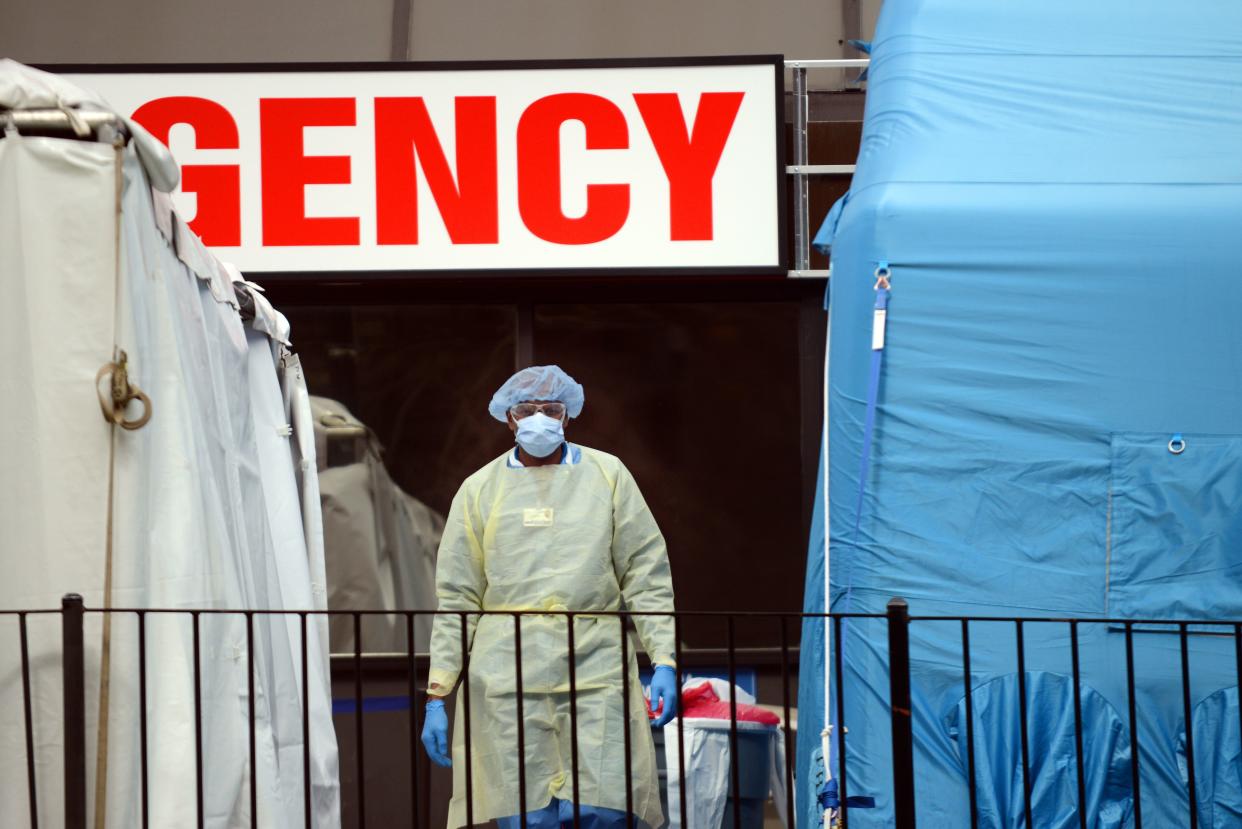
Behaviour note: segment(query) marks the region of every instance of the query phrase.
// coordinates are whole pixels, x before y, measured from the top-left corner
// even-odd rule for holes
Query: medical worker
[[[498,819],[502,829],[520,827],[519,758],[525,757],[525,804],[529,829],[572,827],[574,794],[568,611],[574,611],[573,631],[579,813],[583,829],[626,828],[625,720],[629,723],[633,814],[652,829],[663,825],[651,728],[639,680],[633,639],[623,666],[620,617],[591,615],[591,611],[673,612],[674,599],[665,541],[631,474],[614,455],[565,442],[565,427],[584,407],[583,387],[556,366],[537,366],[518,371],[494,394],[488,412],[514,432],[517,446],[467,478],[454,498],[439,549],[436,575],[439,611],[433,627],[427,710],[422,740],[432,761],[455,769],[448,827],[467,825],[465,720],[468,694],[473,822]],[[677,709],[673,616],[634,615],[638,636],[654,666],[650,705],[661,713],[654,724],[667,724]],[[476,611],[548,611],[520,617],[522,712],[517,711],[514,616],[460,614]],[[458,686],[463,660],[463,633],[469,655],[468,688],[458,689],[450,761],[444,698]],[[524,723],[524,752],[519,751],[518,716]],[[623,687],[629,685],[629,708],[623,709]]]

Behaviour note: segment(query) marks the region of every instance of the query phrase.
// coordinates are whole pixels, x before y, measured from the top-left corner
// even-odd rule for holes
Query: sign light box
[[[198,66],[112,68],[66,74],[71,80],[97,92],[168,145],[182,166],[182,181],[173,199],[179,213],[219,257],[249,272],[660,271],[688,270],[718,273],[783,273],[783,64],[779,57],[650,61],[460,64]]]

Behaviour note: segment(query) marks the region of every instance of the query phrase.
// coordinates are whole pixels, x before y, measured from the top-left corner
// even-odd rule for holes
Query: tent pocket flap
[[[1112,436],[1108,553],[1108,613],[1112,616],[1137,618],[1230,619],[1242,617],[1242,436],[1153,433],[1119,433]]]

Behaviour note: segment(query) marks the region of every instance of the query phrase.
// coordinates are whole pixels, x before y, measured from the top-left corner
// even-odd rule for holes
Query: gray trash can
[[[740,811],[742,829],[763,829],[765,806],[769,796],[769,763],[776,727],[772,726],[761,730],[739,730],[737,735],[739,764],[738,771],[739,790],[735,790],[730,779],[728,798],[719,829],[734,829],[734,811]],[[653,728],[661,802],[665,815],[669,814],[668,772],[666,766],[665,744],[663,729]],[[693,728],[728,731],[731,726],[728,720],[695,720],[686,720],[683,727],[687,732]],[[685,771],[687,777],[694,775],[695,771],[689,764]],[[683,825],[682,829],[691,829]]]

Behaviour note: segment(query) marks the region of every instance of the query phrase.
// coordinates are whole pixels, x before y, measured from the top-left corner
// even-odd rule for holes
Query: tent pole
[[[830,524],[829,459],[830,455],[829,430],[829,376],[831,329],[831,318],[829,314],[825,340],[823,396],[822,473],[824,545],[824,643],[824,697],[823,728],[821,734],[821,749],[825,770],[825,781],[832,781],[831,746],[831,729],[830,722],[832,707],[832,649],[833,645],[830,597],[831,593]],[[831,829],[832,821],[835,816],[831,810],[824,810],[823,819],[825,829]]]

